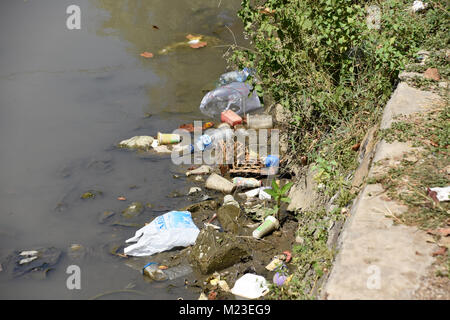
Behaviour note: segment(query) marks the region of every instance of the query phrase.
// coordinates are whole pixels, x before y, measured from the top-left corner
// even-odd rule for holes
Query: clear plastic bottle
[[[164,270],[159,269],[158,264],[153,262],[146,265],[143,269],[143,274],[147,276],[153,280],[158,281],[173,280],[180,277],[184,276],[193,272],[192,268],[188,265],[180,265]]]
[[[255,92],[251,92],[252,87],[245,83],[239,82],[232,82],[232,83],[219,87],[207,93],[203,98],[200,105],[200,111],[204,114],[213,118],[220,118],[222,111],[231,110],[240,115],[262,107],[259,98]]]
[[[233,82],[245,82],[248,77],[248,76],[253,74],[252,70],[247,68],[245,68],[241,71],[233,71],[225,73],[221,75],[218,82],[218,86],[222,86]]]

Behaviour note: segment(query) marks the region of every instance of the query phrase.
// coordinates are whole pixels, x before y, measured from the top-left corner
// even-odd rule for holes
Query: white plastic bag
[[[131,256],[149,256],[159,252],[162,252],[178,246],[188,246],[194,244],[200,231],[193,222],[190,211],[171,211],[156,218],[150,223],[137,231],[136,230],[135,236],[127,240],[125,243],[138,242],[125,248],[124,253]]]

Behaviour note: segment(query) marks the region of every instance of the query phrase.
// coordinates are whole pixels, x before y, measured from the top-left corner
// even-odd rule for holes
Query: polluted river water
[[[183,123],[205,119],[198,108],[202,97],[226,69],[226,62],[223,56],[230,43],[246,44],[242,34],[242,26],[236,15],[241,0],[225,1],[198,0],[140,1],[129,0],[25,1],[5,0],[0,3],[0,30],[2,42],[0,53],[0,201],[0,299],[82,299],[97,298],[120,299],[197,299],[198,292],[188,289],[182,277],[169,283],[146,282],[138,268],[111,253],[133,235],[139,226],[166,212],[187,206],[192,202],[185,196],[191,186],[183,175],[186,169],[172,164],[170,155],[144,154],[117,148],[117,142],[138,135],[156,136],[157,132],[171,132]],[[62,253],[57,263],[47,271],[38,274],[28,273],[14,278],[10,271],[10,258],[15,252],[52,247],[59,249]],[[187,34],[202,34],[215,40],[199,50],[181,46],[164,54],[157,54],[163,48],[184,40]],[[69,30],[66,25],[68,5],[78,5],[81,13],[80,29]],[[77,265],[81,273],[81,289],[68,290],[70,265]],[[133,219],[123,218],[122,211],[133,202],[142,202],[145,211]],[[94,199],[82,199],[81,195],[90,190],[96,195]],[[140,57],[142,52],[153,52],[153,58]],[[114,212],[112,216],[103,221],[103,212]]]

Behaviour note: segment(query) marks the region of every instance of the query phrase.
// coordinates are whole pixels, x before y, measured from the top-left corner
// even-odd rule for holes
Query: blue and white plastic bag
[[[148,256],[180,246],[184,247],[194,244],[200,231],[193,222],[190,211],[171,211],[156,218],[150,223],[137,231],[136,230],[135,236],[127,240],[126,243],[136,242],[136,243],[125,248],[124,253],[131,256]]]

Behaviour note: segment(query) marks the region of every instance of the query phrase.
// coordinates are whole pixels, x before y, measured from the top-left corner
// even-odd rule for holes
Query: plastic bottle
[[[149,262],[143,269],[143,274],[147,276],[156,281],[174,280],[175,279],[186,275],[192,272],[192,268],[188,265],[181,265],[177,266],[164,270],[159,269],[158,263],[153,262]]]
[[[254,178],[236,177],[235,176],[232,180],[233,184],[237,186],[237,187],[246,188],[253,188],[260,187],[261,185],[261,181]]]
[[[203,98],[200,105],[200,111],[206,115],[215,118],[220,118],[221,113],[227,110],[231,110],[240,115],[262,107],[259,98],[256,93],[253,92],[250,94],[252,87],[245,83],[237,82],[233,82],[231,83],[217,88],[207,93]]]
[[[219,79],[218,83],[219,87],[233,82],[245,82],[249,75],[253,74],[253,70],[246,68],[245,68],[241,71],[233,71],[222,74]]]

